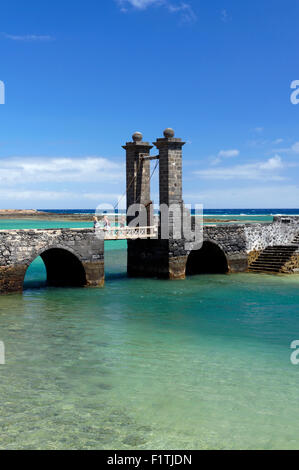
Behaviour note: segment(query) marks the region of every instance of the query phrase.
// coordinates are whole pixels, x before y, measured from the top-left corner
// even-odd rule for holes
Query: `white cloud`
[[[7,201],[19,202],[21,207],[28,206],[28,200],[30,203],[30,208],[41,208],[41,206],[45,206],[44,202],[45,200],[47,202],[46,206],[49,207],[49,203],[58,201],[65,208],[64,204],[68,200],[68,208],[72,205],[76,207],[78,204],[82,206],[82,200],[88,201],[90,202],[83,204],[84,208],[86,204],[91,204],[95,207],[100,204],[107,203],[115,204],[120,199],[120,195],[115,193],[90,193],[86,192],[39,190],[32,189],[24,190],[13,190],[1,189],[0,194],[1,204],[3,205]],[[125,203],[125,199],[123,199],[118,207],[123,208]],[[35,207],[31,204],[33,200]]]
[[[124,177],[124,166],[100,157],[70,158],[20,158],[17,157],[9,159],[0,159],[0,186],[7,185],[50,182],[96,182],[100,183],[121,181]]]
[[[182,3],[178,5],[166,4],[166,5],[168,9],[171,13],[177,13],[177,12],[181,13],[183,22],[187,22],[196,21],[196,15],[191,6],[192,5],[182,2],[184,3]]]
[[[223,22],[227,22],[229,18],[228,13],[226,9],[223,9],[221,12],[221,19]]]
[[[273,180],[280,181],[284,179],[284,178],[277,174],[277,170],[284,168],[280,155],[276,155],[264,162],[259,162],[251,164],[236,165],[231,167],[221,167],[195,171],[194,174],[202,178],[207,179],[226,180],[235,179],[258,180]]]
[[[273,170],[283,168],[282,160],[280,156],[279,155],[275,155],[275,156],[269,159],[264,163],[260,164],[260,169],[265,170]]]
[[[292,154],[294,155],[299,154],[299,142],[295,142],[293,145],[287,148],[281,148],[273,150],[273,152],[285,153]]]
[[[295,154],[299,154],[299,142],[294,143],[290,148],[285,149],[285,152],[293,153]]]
[[[29,208],[55,207],[94,207],[102,203],[116,203],[125,187],[125,165],[102,157],[94,157],[72,158],[68,157],[58,158],[34,158],[30,157],[24,158],[16,157],[9,159],[0,159],[0,196],[1,206]]]
[[[57,200],[61,200],[73,198],[75,194],[71,192],[62,191],[62,192],[53,191],[31,190],[9,190],[0,190],[0,196],[1,200],[13,200],[22,201],[33,200],[37,201],[42,200],[50,200],[48,201]]]
[[[145,9],[149,6],[155,4],[157,5],[162,4],[165,2],[162,0],[117,0],[120,5],[124,5],[129,4],[134,7],[138,9]]]
[[[291,151],[293,151],[295,153],[299,153],[299,142],[297,142],[291,147]]]
[[[256,186],[244,186],[240,187],[236,186],[227,188],[206,190],[195,194],[187,193],[184,196],[184,200],[188,203],[198,204],[203,203],[205,208],[215,209],[220,208],[270,208],[274,209],[285,208],[297,208],[299,197],[299,186],[293,185],[284,185],[280,184],[275,186],[265,186],[260,184]]]
[[[218,153],[218,157],[221,158],[227,158],[239,156],[240,152],[241,151],[234,149],[236,150],[222,150]]]
[[[50,41],[54,39],[52,36],[48,35],[37,35],[33,34],[21,35],[16,35],[4,33],[2,33],[5,38],[8,39],[15,41],[23,41],[27,42],[42,41]]]
[[[211,156],[211,164],[213,165],[217,165],[222,162],[222,158],[230,158],[239,156],[240,152],[239,150],[235,149],[231,150],[220,150],[217,156],[218,157]]]
[[[161,6],[167,9],[171,13],[180,13],[181,15],[182,21],[187,22],[191,22],[196,20],[196,15],[192,8],[190,4],[183,1],[179,3],[173,3],[168,0],[116,0],[120,7],[123,12],[127,12],[127,7],[130,6],[136,9],[140,10],[144,10],[151,6]]]

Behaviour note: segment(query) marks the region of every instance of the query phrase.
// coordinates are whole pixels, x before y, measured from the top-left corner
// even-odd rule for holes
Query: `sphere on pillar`
[[[173,138],[175,134],[175,132],[172,128],[168,128],[164,130],[164,137],[167,138]]]
[[[139,132],[135,132],[132,137],[133,141],[136,142],[141,142],[143,138],[143,135]]]

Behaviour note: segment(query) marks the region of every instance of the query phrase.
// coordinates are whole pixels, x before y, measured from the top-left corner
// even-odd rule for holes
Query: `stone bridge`
[[[149,240],[129,241],[128,244],[133,246],[128,250],[128,273],[132,276],[144,276],[149,277],[153,276],[174,279],[184,279],[186,275],[206,273],[227,273],[246,272],[251,264],[266,248],[292,245],[299,232],[299,217],[275,217],[273,223],[256,223],[204,226],[203,231],[203,244],[201,249],[185,251],[183,240]],[[299,269],[299,247],[294,246],[294,253],[288,267],[283,271],[288,272]],[[193,224],[194,229],[194,216]]]
[[[46,268],[48,284],[58,286],[102,286],[104,282],[104,241],[96,237],[93,229],[51,229],[47,230],[20,230],[0,231],[0,293],[4,293],[22,291],[25,274],[30,264],[40,255],[43,260]]]
[[[211,243],[221,250],[226,257],[228,272],[240,272],[247,271],[250,264],[255,259],[266,249],[270,247],[284,246],[286,247],[293,244],[299,233],[299,217],[290,217],[278,216],[274,218],[273,223],[254,223],[211,226],[204,227],[204,247]],[[290,268],[299,269],[298,249],[294,246],[294,255],[291,261]],[[199,262],[199,253],[196,253],[197,263]],[[206,261],[211,260],[210,255]]]
[[[128,240],[128,244],[135,244],[128,252],[128,273],[132,276],[157,277],[175,279],[183,279],[187,275],[209,273],[246,272],[251,261],[257,258],[262,251],[271,246],[289,246],[299,234],[299,217],[275,217],[273,223],[259,223],[205,226],[203,232],[203,244],[201,249],[185,251],[180,240],[160,240],[158,235],[153,239]],[[0,231],[0,293],[21,292],[27,268],[40,255],[46,267],[48,284],[54,286],[79,286],[102,287],[104,283],[104,240],[97,237],[94,229],[49,229],[47,230],[18,230]],[[299,268],[299,248],[295,250],[289,271]],[[172,251],[165,256],[165,244],[168,248],[170,242]]]
[[[127,142],[123,148],[126,150],[127,212],[127,223],[125,227],[110,230],[111,238],[128,239],[128,276],[156,277],[170,279],[184,279],[187,274],[241,272],[251,269],[281,271],[282,268],[291,272],[299,268],[299,217],[275,217],[273,223],[220,225],[203,227],[203,248],[186,251],[186,239],[182,238],[177,240],[174,235],[173,225],[185,218],[192,222],[190,213],[184,204],[182,186],[182,149],[184,145],[182,139],[174,137],[174,131],[168,128],[164,132],[164,138],[159,138],[153,143],[159,153],[154,156],[149,155],[153,146],[143,140],[142,134],[134,133],[132,142]],[[102,286],[104,282],[104,240],[97,236],[93,229],[51,229],[49,230],[22,230],[0,231],[0,293],[21,291],[27,268],[36,257],[41,256],[46,266],[49,285],[94,286]],[[159,197],[160,207],[179,207],[179,215],[169,211],[166,224],[170,228],[168,240],[161,237],[161,212],[156,221],[151,200],[150,187],[152,175],[150,164],[152,160],[156,160],[155,168],[159,166]],[[132,228],[130,224],[135,215],[145,209],[147,224],[140,225],[137,230]]]

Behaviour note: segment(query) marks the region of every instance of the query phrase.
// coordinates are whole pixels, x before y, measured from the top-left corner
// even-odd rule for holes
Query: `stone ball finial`
[[[143,135],[139,132],[135,132],[132,137],[133,141],[136,142],[141,142],[143,138]]]
[[[172,128],[168,128],[164,130],[164,137],[167,138],[173,138],[175,134],[175,132]]]

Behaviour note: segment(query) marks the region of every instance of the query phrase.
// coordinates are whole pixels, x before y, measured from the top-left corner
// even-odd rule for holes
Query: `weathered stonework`
[[[184,279],[186,275],[186,270],[187,256],[181,256],[177,257],[173,257],[169,259],[169,269],[168,267],[169,275],[169,279],[173,280]]]
[[[290,217],[280,216],[275,216],[273,222],[274,223],[246,224],[245,227],[245,234],[247,242],[247,252],[249,253],[256,250],[259,251],[264,250],[267,246],[284,245],[291,244],[299,231],[299,217],[294,216]]]
[[[47,270],[48,282],[54,285],[73,285],[102,286],[104,282],[104,241],[97,238],[93,229],[53,229],[48,230],[22,230],[0,231],[0,293],[22,291],[24,278],[28,267],[39,255],[43,258]]]
[[[293,273],[297,273],[298,275],[299,269],[299,252],[296,252],[287,263],[283,266],[282,271],[284,273],[290,274]]]
[[[249,265],[257,259],[262,251],[271,246],[286,246],[292,244],[295,238],[299,233],[299,217],[290,217],[278,216],[274,218],[273,223],[261,223],[239,224],[224,226],[204,227],[204,240],[216,243],[223,251],[227,258],[230,272],[235,272],[246,271]],[[294,270],[299,269],[298,258],[296,253],[283,269],[284,272],[294,272]]]
[[[167,217],[167,221],[163,220],[163,224],[169,227],[169,239],[163,239],[160,229],[156,240],[144,240],[128,241],[128,275],[133,276],[158,277],[160,278],[177,279],[184,278],[187,255],[185,247],[185,240],[174,240],[173,227],[177,217],[183,217],[170,211]],[[185,212],[185,217],[191,215],[186,211],[182,198],[182,148],[185,143],[180,139],[174,137],[174,132],[168,128],[164,133],[164,138],[158,139],[154,144],[159,152],[159,178],[160,206],[165,205],[169,207],[176,205],[181,208],[181,214]],[[137,142],[133,135],[134,142],[128,143],[124,146],[126,150],[127,172],[127,207],[140,202],[146,205],[150,199],[150,168],[144,165],[149,161],[143,162],[143,172],[138,165],[141,153],[148,156],[151,148],[148,143],[140,141],[142,137],[140,133]],[[130,183],[135,174],[139,175],[140,182],[135,184],[135,190]],[[128,217],[126,222],[130,223],[132,218]],[[161,219],[158,224],[161,228]]]
[[[158,139],[154,144],[160,152],[158,156],[150,157],[151,144],[142,141],[142,134],[134,133],[133,142],[128,142],[125,146],[127,161],[127,205],[129,209],[134,204],[137,212],[140,205],[147,207],[145,225],[158,225],[157,238],[128,240],[128,272],[130,276],[156,277],[168,279],[184,279],[187,274],[239,272],[247,271],[249,264],[253,263],[266,248],[274,246],[279,248],[292,245],[284,249],[283,272],[299,272],[299,217],[275,217],[273,223],[261,223],[207,226],[203,227],[203,243],[201,248],[191,242],[192,235],[175,235],[173,227],[183,219],[194,233],[195,219],[185,207],[182,197],[182,150],[184,142],[174,137],[173,129],[167,129],[164,133],[164,138]],[[93,229],[51,229],[49,230],[22,230],[0,231],[0,293],[15,292],[22,291],[24,278],[28,267],[36,257],[41,256],[46,266],[48,283],[52,285],[92,286],[97,287],[104,285],[104,240],[97,237]],[[159,217],[152,215],[150,193],[150,158],[159,158],[160,206],[167,206],[170,210],[165,214],[161,212]],[[127,223],[130,224],[136,214],[132,213],[127,216]],[[165,227],[169,228],[166,239],[163,232]],[[265,251],[275,252],[276,248]],[[174,206],[180,210],[171,210]]]
[[[254,250],[248,254],[248,265],[249,265],[258,259],[258,258],[262,251],[256,250]]]
[[[0,294],[7,293],[17,292],[21,292],[23,288],[23,283],[27,268],[27,266],[18,265],[20,266],[8,266],[6,267],[0,266]]]
[[[126,151],[126,166],[127,210],[133,205],[143,204],[145,206],[150,203],[150,161],[143,158],[148,156],[152,147],[148,142],[143,142],[141,133],[135,133],[133,136],[133,142],[128,142],[123,147]],[[127,216],[127,224],[129,225],[135,214]]]
[[[227,258],[229,272],[242,272],[248,270],[248,261],[247,242],[245,230],[245,225],[234,225],[224,226],[220,225],[218,226],[208,226],[204,227],[203,240],[207,242],[208,241],[214,243],[223,250]]]
[[[198,252],[198,248],[192,249],[192,243],[188,246],[183,236],[178,239],[173,232],[172,226],[183,216],[188,221],[191,217],[189,211],[185,208],[182,196],[182,150],[184,143],[181,139],[175,138],[173,129],[165,129],[164,138],[158,139],[154,144],[159,152],[159,173],[160,207],[166,205],[169,209],[173,204],[180,208],[179,213],[169,211],[166,221],[161,214],[155,221],[159,228],[157,239],[128,241],[128,275],[135,276],[155,277],[173,279],[183,279],[186,274],[186,270],[190,253]],[[263,250],[270,246],[291,244],[299,231],[299,217],[275,217],[273,223],[269,224],[265,223],[206,226],[203,229],[204,256],[198,256],[198,263],[209,263],[208,251],[210,246],[211,256],[210,264],[218,255],[213,247],[219,247],[218,257],[222,257],[221,272],[242,272],[247,271],[250,264],[255,261]],[[150,199],[150,169],[148,160],[141,162],[142,155],[149,157],[151,146],[146,142],[142,142],[142,135],[138,133],[133,136],[134,142],[126,143],[127,173],[127,205],[142,203],[146,205]],[[169,228],[169,239],[165,240],[161,233],[161,225],[164,231],[165,225]],[[295,269],[296,262],[291,262],[288,269]],[[195,218],[192,217],[192,229],[194,233]],[[126,222],[130,223],[133,217],[128,217]],[[191,272],[196,262],[193,259]],[[226,267],[223,259],[225,255]]]

